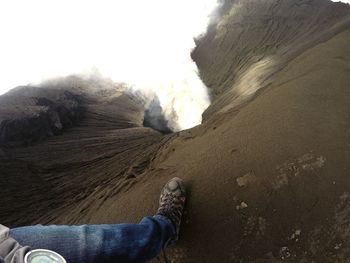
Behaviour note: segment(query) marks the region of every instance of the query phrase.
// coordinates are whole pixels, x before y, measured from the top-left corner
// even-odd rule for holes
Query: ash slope
[[[193,59],[197,62],[202,77],[207,86],[212,88],[214,98],[214,102],[204,115],[205,119],[217,112],[224,112],[240,105],[246,101],[258,90],[271,84],[275,80],[274,75],[286,66],[290,62],[307,50],[330,39],[339,33],[349,28],[350,24],[348,5],[341,3],[333,3],[327,0],[311,1],[266,0],[262,1],[230,1],[226,0],[220,12],[222,15],[218,22],[209,27],[208,32],[205,36],[197,41],[197,47],[192,54]]]
[[[197,40],[198,45],[192,55],[199,67],[202,78],[213,92],[213,103],[204,114],[204,123],[198,127],[165,137],[150,129],[138,126],[126,129],[116,129],[106,124],[100,125],[101,117],[87,118],[75,127],[67,129],[63,134],[26,148],[18,147],[6,148],[4,154],[7,174],[1,176],[2,180],[16,180],[2,201],[2,221],[12,225],[27,223],[103,223],[136,222],[143,216],[153,214],[156,209],[160,188],[172,176],[182,176],[188,183],[190,195],[179,244],[168,252],[173,262],[345,262],[350,256],[350,220],[350,146],[350,13],[349,6],[324,0],[315,1],[305,0],[246,0],[225,2],[216,24],[212,25],[205,36]],[[52,186],[52,194],[36,191],[42,184]],[[133,149],[121,162],[120,151]],[[136,171],[132,177],[119,172],[123,169]],[[28,209],[38,209],[36,214],[28,218]],[[27,178],[37,178],[28,187]],[[21,191],[13,191],[18,185],[22,185]],[[22,211],[7,209],[16,206]],[[100,100],[94,105],[105,105]]]
[[[45,84],[44,87],[19,87],[0,97],[1,116],[0,136],[1,140],[0,159],[1,213],[1,222],[12,226],[39,223],[59,222],[64,223],[72,223],[87,219],[89,213],[95,213],[88,207],[94,204],[99,206],[107,199],[128,190],[140,178],[136,177],[147,169],[163,138],[162,134],[150,128],[143,127],[143,103],[141,99],[128,93],[122,85],[117,86],[100,78],[85,79],[74,77],[55,80]]]

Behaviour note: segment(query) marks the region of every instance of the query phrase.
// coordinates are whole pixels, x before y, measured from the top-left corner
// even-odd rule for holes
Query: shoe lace
[[[179,223],[181,219],[182,213],[180,207],[181,209],[182,202],[179,198],[179,197],[172,193],[167,193],[163,196],[161,205],[158,211],[158,212],[167,216],[172,221],[176,228]]]

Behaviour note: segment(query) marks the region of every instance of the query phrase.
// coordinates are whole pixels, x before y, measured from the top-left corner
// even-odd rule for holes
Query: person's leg
[[[176,233],[172,222],[167,218],[161,215],[157,215],[153,217],[146,217],[138,224],[93,225],[71,226],[56,226],[58,225],[44,226],[40,225],[15,228],[10,231],[10,235],[14,238],[22,245],[27,245],[36,248],[49,249],[59,253],[70,263],[111,262],[144,262],[157,256]]]

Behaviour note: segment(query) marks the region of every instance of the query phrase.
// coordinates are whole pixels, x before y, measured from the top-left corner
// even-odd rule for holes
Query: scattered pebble
[[[301,230],[299,229],[297,230],[291,235],[290,239],[294,240],[294,238],[296,242],[297,241],[299,240],[300,233],[301,235]]]
[[[254,183],[256,181],[256,177],[253,172],[249,172],[251,173],[246,174],[243,176],[237,178],[236,181],[239,187],[240,185],[240,187],[247,186],[249,184]]]
[[[339,250],[342,246],[342,243],[337,243],[339,244],[336,244],[334,248],[335,250]]]
[[[236,206],[237,211],[238,210],[247,208],[249,206],[244,202],[242,200],[241,204]]]
[[[282,247],[280,250],[280,255],[282,260],[283,260],[291,256],[291,254],[288,247]]]

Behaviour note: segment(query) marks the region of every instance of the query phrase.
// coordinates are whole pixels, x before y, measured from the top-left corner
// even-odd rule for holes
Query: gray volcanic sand
[[[153,215],[157,208],[160,189],[166,181],[175,176],[181,177],[188,183],[189,195],[179,243],[167,252],[172,262],[346,262],[350,256],[350,99],[350,9],[348,5],[322,0],[315,1],[303,0],[244,0],[238,1],[226,1],[219,13],[218,22],[209,27],[207,34],[196,40],[197,46],[192,55],[198,66],[204,82],[212,90],[213,104],[205,111],[203,125],[173,134],[164,135],[150,128],[142,127],[144,110],[139,100],[121,87],[106,82],[101,87],[88,80],[68,85],[58,84],[46,89],[20,88],[0,97],[0,141],[2,145],[0,152],[1,223],[14,226],[38,223],[72,224],[138,222],[143,216]],[[19,132],[19,127],[28,132]]]

